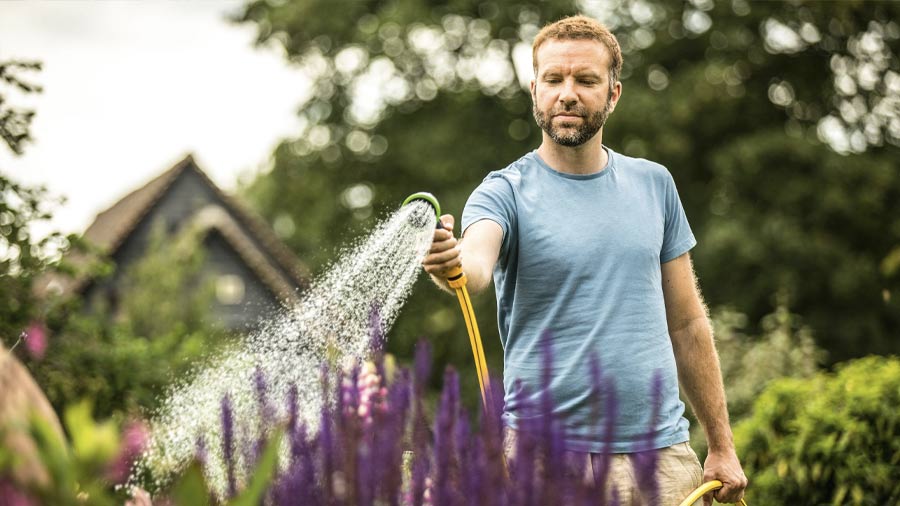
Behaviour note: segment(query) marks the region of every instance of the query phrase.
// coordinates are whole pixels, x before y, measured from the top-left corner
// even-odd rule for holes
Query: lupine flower
[[[481,506],[556,505],[619,505],[619,498],[614,491],[608,503],[604,489],[610,463],[603,455],[594,458],[594,481],[584,480],[586,458],[577,459],[563,450],[564,433],[561,424],[544,415],[552,412],[552,399],[547,392],[552,361],[547,333],[542,392],[522,392],[533,405],[524,407],[536,416],[521,420],[515,461],[505,463],[501,435],[500,406],[482,411],[479,424],[470,426],[468,415],[461,407],[458,375],[451,369],[446,370],[440,404],[433,421],[422,408],[430,366],[429,346],[417,345],[414,375],[401,368],[389,383],[385,379],[380,354],[375,354],[375,361],[331,371],[323,365],[322,386],[324,394],[335,401],[323,403],[318,432],[309,431],[298,419],[297,388],[291,389],[286,399],[287,452],[266,495],[265,504],[449,506],[476,504]],[[227,396],[222,401],[223,446],[230,497],[237,493],[234,472],[237,456],[246,456],[257,442],[250,438],[235,438],[234,411]],[[607,421],[604,443],[611,446],[617,403],[611,379],[603,375],[598,360],[591,365],[591,375]],[[637,459],[636,470],[645,490],[655,490],[653,451]],[[650,386],[653,403],[659,403],[659,378]],[[652,426],[640,449],[652,449]],[[266,389],[265,377],[253,378],[259,389]],[[271,427],[254,428],[252,434],[269,434]],[[495,383],[496,399],[501,399],[502,386]],[[277,423],[263,416],[262,424]]]
[[[236,480],[235,473],[236,467],[235,456],[234,425],[233,414],[230,400],[228,396],[224,396],[221,405],[222,414],[221,414],[223,434],[223,454],[226,465],[227,483],[228,487],[227,492],[229,497],[233,497],[236,493]]]
[[[373,420],[373,415],[375,412],[384,413],[388,411],[387,390],[382,384],[382,377],[378,373],[376,365],[371,362],[365,362],[361,368],[356,384],[359,396],[359,405],[357,409],[357,413],[363,422],[364,427],[371,427]]]

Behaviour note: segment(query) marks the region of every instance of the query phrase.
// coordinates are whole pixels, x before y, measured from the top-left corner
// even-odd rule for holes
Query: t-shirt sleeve
[[[687,252],[696,245],[696,240],[691,230],[673,179],[668,173],[665,182],[665,218],[663,243],[660,253],[660,262],[665,263],[678,257]]]
[[[495,222],[502,228],[503,236],[501,247],[501,256],[505,256],[510,240],[511,233],[516,230],[515,215],[515,201],[511,185],[505,178],[495,173],[490,173],[473,192],[467,201],[463,211],[461,235],[465,233],[466,229],[476,222],[487,219]]]

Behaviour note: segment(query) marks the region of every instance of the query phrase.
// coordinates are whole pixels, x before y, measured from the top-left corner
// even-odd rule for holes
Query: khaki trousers
[[[573,469],[584,469],[585,483],[594,484],[595,474],[602,471],[605,459],[608,471],[603,489],[608,503],[613,504],[613,496],[617,495],[619,506],[678,506],[691,492],[702,484],[702,469],[698,457],[686,441],[664,448],[653,450],[656,454],[656,491],[641,486],[635,468],[636,461],[640,458],[637,454],[608,454],[568,452],[566,459]],[[518,437],[516,431],[506,427],[503,435],[504,453],[508,462],[514,462]],[[692,506],[702,506],[702,499],[695,502]]]

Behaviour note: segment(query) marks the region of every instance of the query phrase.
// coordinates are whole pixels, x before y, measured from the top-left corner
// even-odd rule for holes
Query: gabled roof
[[[291,283],[304,289],[308,284],[309,270],[284,244],[264,221],[215,185],[197,165],[192,155],[187,155],[184,159],[145,185],[130,193],[106,210],[98,214],[94,221],[83,234],[83,239],[105,256],[112,257],[177,179],[186,171],[193,171],[223,203],[224,208],[215,223],[208,223],[209,227],[217,229],[245,261],[252,257],[248,265],[273,292],[283,297],[294,299],[289,294],[294,294]],[[84,290],[92,280],[86,276],[77,277],[48,276],[46,280],[41,280],[35,290],[40,294],[47,294],[52,283],[65,294],[76,294]],[[74,252],[66,256],[66,261],[75,266],[85,265],[91,260],[90,255]],[[272,265],[268,258],[274,259],[281,271],[288,273],[290,279],[286,280],[277,267]]]

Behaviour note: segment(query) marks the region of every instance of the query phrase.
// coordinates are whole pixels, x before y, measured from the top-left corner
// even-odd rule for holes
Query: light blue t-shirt
[[[607,148],[609,163],[602,171],[584,176],[557,172],[532,151],[502,170],[491,172],[469,198],[462,216],[463,232],[474,223],[488,218],[503,228],[502,248],[493,275],[497,297],[499,330],[504,351],[505,424],[515,428],[538,407],[546,337],[550,339],[552,358],[550,386],[554,419],[562,423],[569,451],[604,452],[607,418],[605,401],[614,387],[616,411],[609,451],[620,453],[670,446],[688,440],[688,423],[683,414],[673,350],[668,331],[661,281],[661,265],[687,252],[696,244],[669,171],[659,164],[618,154]],[[592,378],[592,357],[597,360],[603,380],[599,392]],[[650,421],[658,398],[656,419]]]

